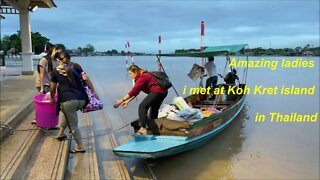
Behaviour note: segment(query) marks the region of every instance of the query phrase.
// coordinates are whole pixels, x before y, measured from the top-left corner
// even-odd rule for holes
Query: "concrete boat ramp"
[[[118,157],[113,154],[112,149],[125,141],[130,139],[133,132],[129,125],[115,132],[113,131],[126,125],[115,110],[112,108],[113,102],[111,102],[107,92],[100,86],[98,82],[94,82],[97,90],[104,103],[105,110],[88,113],[78,113],[79,117],[79,124],[86,150],[86,152],[73,154],[68,152],[76,145],[70,134],[66,140],[60,142],[54,138],[59,130],[55,129],[42,129],[30,123],[34,117],[34,105],[31,97],[37,93],[34,87],[34,76],[11,76],[1,71],[1,126],[0,130],[1,140],[0,148],[1,156],[0,175],[1,179],[156,179],[147,162],[139,159],[123,158]]]

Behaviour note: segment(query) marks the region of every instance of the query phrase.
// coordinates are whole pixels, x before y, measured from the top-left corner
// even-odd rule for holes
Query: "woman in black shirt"
[[[71,131],[74,136],[77,146],[71,151],[72,153],[85,152],[85,150],[82,142],[81,133],[78,126],[78,122],[77,111],[85,107],[88,102],[88,97],[84,89],[80,78],[73,72],[71,68],[77,72],[81,76],[83,80],[89,87],[93,91],[94,95],[98,96],[97,95],[94,89],[93,85],[90,80],[83,71],[80,65],[76,63],[70,62],[70,55],[61,53],[59,57],[60,65],[55,68],[52,73],[51,86],[51,102],[54,103],[54,95],[57,87],[58,91],[58,100],[57,107],[59,113],[60,107],[63,114],[63,118],[61,119],[60,128],[57,138],[58,140],[62,140],[66,138],[66,136],[64,133],[66,127],[69,127]]]

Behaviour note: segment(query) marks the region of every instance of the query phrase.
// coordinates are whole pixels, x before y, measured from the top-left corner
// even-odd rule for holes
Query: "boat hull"
[[[114,153],[119,156],[129,157],[144,158],[157,158],[175,155],[176,154],[191,150],[203,145],[209,141],[231,123],[241,111],[244,105],[245,95],[239,101],[223,112],[199,122],[200,123],[195,123],[193,129],[199,129],[204,133],[200,135],[194,134],[188,137],[178,136],[156,136],[150,135],[136,136],[131,140],[122,145],[115,148],[113,150]],[[221,124],[215,124],[219,120]]]

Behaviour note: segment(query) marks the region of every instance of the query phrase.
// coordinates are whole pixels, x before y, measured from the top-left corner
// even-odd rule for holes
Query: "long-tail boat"
[[[210,100],[204,95],[192,95],[184,98],[185,101],[190,103],[194,108],[198,108],[203,112],[210,108],[214,108],[218,110],[218,112],[213,113],[197,121],[187,121],[181,122],[168,119],[157,119],[156,122],[160,130],[161,135],[156,136],[151,134],[134,136],[133,139],[113,149],[114,153],[119,156],[143,158],[158,158],[172,155],[194,149],[206,143],[230,124],[234,120],[244,107],[246,94],[229,94],[230,98],[223,98],[219,95],[216,96],[214,100]],[[203,58],[242,52],[247,45],[248,44],[241,44],[239,45],[233,45],[209,47],[200,52],[190,52],[167,54],[158,54],[158,59],[162,56],[185,57],[199,57]],[[247,68],[245,68],[243,74],[242,82],[234,86],[244,89],[246,85],[247,73]],[[226,67],[230,60],[229,56],[226,56]],[[166,127],[166,123],[171,125]]]

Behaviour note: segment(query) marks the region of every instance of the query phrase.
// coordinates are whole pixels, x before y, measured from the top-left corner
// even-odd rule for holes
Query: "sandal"
[[[136,132],[133,136],[144,135],[146,135],[140,132]]]
[[[36,124],[36,119],[33,119],[31,122],[31,124]]]
[[[66,139],[67,137],[67,135],[65,134],[63,135],[55,138],[59,141],[62,141]]]
[[[70,151],[68,152],[73,153],[85,153],[87,151],[83,150],[85,149],[79,150],[75,148]]]
[[[147,135],[147,130],[146,129],[141,127],[135,134],[136,135]]]
[[[48,128],[48,130],[57,130],[61,128],[58,127],[51,127],[53,128]]]

